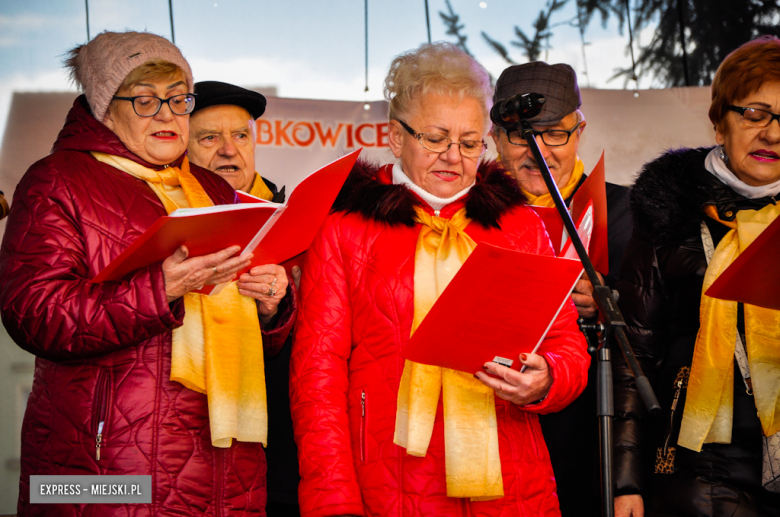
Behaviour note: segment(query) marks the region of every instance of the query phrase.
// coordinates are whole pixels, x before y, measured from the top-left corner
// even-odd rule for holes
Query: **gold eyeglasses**
[[[436,153],[443,153],[448,151],[451,145],[457,144],[462,157],[471,158],[478,158],[482,156],[487,149],[487,144],[481,140],[463,140],[459,142],[454,142],[449,138],[443,135],[427,133],[418,133],[405,123],[399,119],[397,119],[404,129],[417,139],[421,146],[427,150]]]

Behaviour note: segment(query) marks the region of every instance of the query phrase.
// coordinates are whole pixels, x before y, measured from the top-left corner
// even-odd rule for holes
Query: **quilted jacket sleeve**
[[[139,270],[122,282],[89,283],[89,254],[102,252],[85,235],[76,200],[58,170],[43,160],[32,166],[18,186],[0,253],[0,309],[5,327],[16,343],[33,354],[54,361],[64,361],[100,355],[135,345],[180,325],[184,311],[181,301],[169,305],[165,294],[162,270],[160,264]],[[93,236],[98,232],[108,232],[103,228],[89,228]]]
[[[290,279],[287,292],[278,307],[279,315],[273,323],[267,328],[262,328],[262,332],[264,355],[267,358],[273,358],[279,354],[292,330],[297,318],[297,292],[295,288],[294,282]]]
[[[662,359],[668,338],[665,324],[668,304],[656,253],[656,249],[650,242],[634,236],[630,241],[626,251],[617,288],[620,293],[619,306],[627,323],[626,334],[641,368],[652,384],[656,382],[656,363]],[[641,492],[644,484],[643,473],[647,471],[646,464],[649,416],[637,389],[635,379],[619,348],[613,355],[614,369],[615,419],[614,424],[614,460],[616,495],[636,494]]]
[[[299,485],[299,503],[303,517],[347,515],[363,515],[363,506],[353,461],[347,411],[348,363],[352,346],[351,332],[352,313],[344,261],[339,244],[339,227],[340,215],[331,215],[308,252],[301,285],[299,319],[295,334],[291,360],[290,388],[291,410],[298,453],[301,481]]]
[[[560,411],[576,399],[583,391],[587,383],[587,374],[590,363],[590,357],[585,340],[576,323],[578,316],[573,302],[569,299],[563,306],[547,334],[538,351],[546,360],[553,377],[553,383],[548,394],[540,403],[523,406],[522,409],[529,412],[544,414]],[[547,233],[538,217],[533,214],[535,223],[536,247],[534,252],[543,255],[554,255]]]

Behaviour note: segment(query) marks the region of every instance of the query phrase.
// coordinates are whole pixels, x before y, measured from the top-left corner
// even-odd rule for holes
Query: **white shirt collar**
[[[439,210],[453,202],[465,196],[476,183],[473,183],[450,198],[441,198],[434,195],[413,183],[409,177],[403,172],[400,160],[393,165],[393,184],[404,185],[417,195],[430,206],[435,210]]]
[[[719,146],[715,146],[708,154],[705,159],[705,168],[723,183],[741,195],[749,199],[754,199],[773,196],[777,195],[780,191],[780,180],[771,184],[759,186],[752,186],[748,185],[738,178],[728,167],[722,158],[720,157]]]

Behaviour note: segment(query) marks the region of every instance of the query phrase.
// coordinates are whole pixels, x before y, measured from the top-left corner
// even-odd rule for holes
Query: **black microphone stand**
[[[599,418],[602,502],[602,516],[607,517],[614,517],[613,472],[612,452],[613,446],[612,421],[614,417],[613,382],[610,349],[604,345],[609,335],[614,335],[619,346],[631,369],[636,381],[637,388],[650,414],[655,415],[660,412],[660,407],[649,382],[636,359],[624,331],[625,322],[618,308],[611,289],[601,282],[580,238],[562,197],[536,141],[531,124],[527,119],[521,119],[520,123],[523,137],[530,147],[545,183],[586,272],[594,288],[593,297],[604,325],[590,326],[590,330],[601,330],[601,336],[599,340],[597,382],[597,414]]]

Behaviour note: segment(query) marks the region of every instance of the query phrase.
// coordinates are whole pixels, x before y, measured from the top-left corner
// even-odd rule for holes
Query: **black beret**
[[[247,110],[254,119],[259,118],[264,113],[266,105],[266,98],[260,93],[230,84],[216,81],[203,81],[194,84],[194,86],[197,96],[193,113],[208,107],[218,105],[237,105]]]

